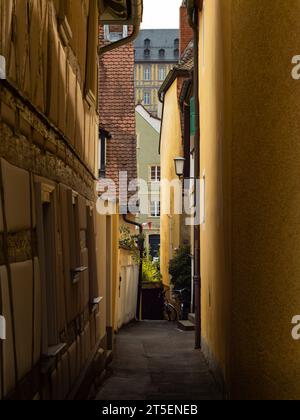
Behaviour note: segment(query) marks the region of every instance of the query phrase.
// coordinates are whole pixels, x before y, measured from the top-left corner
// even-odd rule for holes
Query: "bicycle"
[[[166,297],[167,292],[171,289],[167,289],[162,292],[161,293],[161,298],[162,296],[164,301],[163,304],[163,311],[164,319],[170,322],[174,322],[178,321],[178,313],[175,307],[169,302],[167,296]]]
[[[174,299],[178,301],[180,305],[180,320],[188,320],[188,318],[190,307],[190,296],[191,294],[189,289],[186,288],[178,290],[174,290],[173,293]]]

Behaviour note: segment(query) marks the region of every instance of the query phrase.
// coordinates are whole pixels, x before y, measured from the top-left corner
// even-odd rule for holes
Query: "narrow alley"
[[[120,401],[127,411],[137,401],[161,401],[157,407],[184,399],[184,406],[192,407],[191,401],[214,400],[300,400],[300,24],[300,0],[0,0],[0,401],[97,401],[97,414],[107,401]]]
[[[175,324],[164,321],[150,321],[148,322],[132,323],[123,329],[117,337],[115,357],[109,372],[108,378],[103,385],[97,399],[109,401],[116,400],[128,401],[145,400],[172,400],[176,401],[183,400],[221,400],[221,395],[200,351],[193,350],[194,336],[193,332],[179,330]]]

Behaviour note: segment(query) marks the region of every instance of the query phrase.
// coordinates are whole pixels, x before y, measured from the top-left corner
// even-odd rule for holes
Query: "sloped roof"
[[[175,46],[175,40],[179,40],[179,29],[153,29],[149,30],[141,30],[134,44],[135,52],[135,62],[178,62],[179,57],[175,55],[175,50],[180,48]],[[150,56],[148,57],[145,56],[144,52],[147,47],[150,51]],[[159,51],[163,49],[165,50],[165,54],[164,58],[160,57]],[[150,45],[148,48],[145,44],[145,40],[150,40]]]
[[[136,112],[158,133],[160,133],[161,125],[161,120],[151,115],[149,112],[143,105],[140,104],[136,106]]]

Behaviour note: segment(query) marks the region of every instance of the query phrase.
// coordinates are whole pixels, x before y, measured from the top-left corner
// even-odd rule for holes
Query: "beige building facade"
[[[6,69],[5,79],[0,81],[0,238],[0,303],[1,325],[0,354],[0,399],[48,400],[86,398],[95,377],[100,377],[110,353],[112,340],[108,337],[113,325],[112,313],[113,303],[110,275],[113,271],[113,226],[106,217],[97,214],[95,188],[99,170],[98,153],[99,134],[97,104],[97,77],[99,8],[96,1],[43,1],[38,2],[1,0],[0,5],[0,25],[1,29],[0,54],[5,59]],[[100,1],[101,12],[114,21],[105,1]],[[133,11],[138,2],[132,2]]]
[[[145,29],[140,31],[139,35],[134,43],[135,53],[135,98],[136,104],[140,104],[144,106],[147,111],[154,116],[161,116],[161,105],[158,99],[158,92],[162,84],[169,72],[178,61],[179,57],[179,31],[175,29],[163,29],[147,30]]]

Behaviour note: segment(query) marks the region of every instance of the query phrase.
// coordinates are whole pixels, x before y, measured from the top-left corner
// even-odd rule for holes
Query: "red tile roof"
[[[129,44],[102,55],[99,61],[99,102],[100,126],[106,129],[112,136],[107,145],[107,167],[106,174],[107,178],[113,179],[118,184],[119,171],[128,171],[128,181],[137,178],[136,143],[135,103],[134,80],[134,49],[133,44]],[[100,27],[100,45],[104,45],[103,34],[103,29]]]

